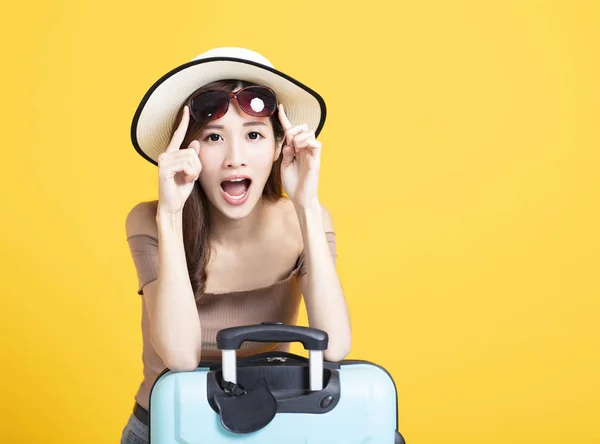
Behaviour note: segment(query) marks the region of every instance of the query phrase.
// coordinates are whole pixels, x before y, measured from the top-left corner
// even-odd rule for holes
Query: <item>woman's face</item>
[[[276,142],[269,117],[256,117],[247,114],[240,109],[236,100],[232,100],[226,113],[223,117],[209,122],[198,136],[200,147],[199,155],[202,167],[199,178],[200,184],[213,206],[223,214],[232,219],[239,219],[248,215],[261,197],[265,185],[275,161],[279,155],[281,147]],[[235,180],[230,176],[244,176],[244,180]]]

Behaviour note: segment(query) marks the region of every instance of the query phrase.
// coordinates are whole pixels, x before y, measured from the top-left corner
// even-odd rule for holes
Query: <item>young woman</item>
[[[215,342],[218,329],[267,321],[295,324],[300,302],[303,296],[310,326],[324,330],[329,334],[329,347],[324,353],[325,360],[340,361],[348,354],[352,342],[348,308],[335,268],[335,235],[331,215],[318,199],[321,144],[316,138],[325,121],[325,104],[318,94],[280,71],[275,70],[267,59],[253,51],[240,48],[216,48],[169,72],[152,86],[137,109],[132,126],[132,141],[138,153],[158,167],[158,201],[138,203],[127,216],[126,233],[139,281],[138,294],[142,295],[142,322],[144,379],[135,397],[134,411],[122,435],[122,443],[145,443],[148,438],[148,407],[150,390],[159,373],[168,368],[173,371],[193,371],[201,360],[216,360],[221,357]],[[289,344],[243,343],[239,357],[271,350],[288,350]]]

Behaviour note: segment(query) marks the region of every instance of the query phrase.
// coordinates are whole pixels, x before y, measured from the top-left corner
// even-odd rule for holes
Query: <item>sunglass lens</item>
[[[241,108],[247,113],[251,115],[264,117],[272,115],[276,109],[276,97],[270,89],[262,87],[249,87],[242,90],[238,96],[238,102]]]
[[[228,94],[221,91],[210,91],[199,95],[192,100],[191,103],[190,110],[193,117],[200,122],[213,120],[221,117],[226,113],[229,100]]]

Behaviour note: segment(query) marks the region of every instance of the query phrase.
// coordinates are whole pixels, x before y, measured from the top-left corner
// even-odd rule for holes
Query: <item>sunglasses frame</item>
[[[221,90],[212,90],[204,91],[194,94],[187,100],[186,105],[187,105],[191,116],[195,121],[201,122],[215,120],[225,115],[229,108],[232,99],[235,99],[239,106],[245,113],[254,116],[265,117],[269,117],[277,112],[277,101],[275,92],[269,87],[261,85],[251,85],[242,88],[235,92],[229,92]],[[207,93],[216,93],[221,93],[229,98],[222,113],[223,114],[211,116],[211,118],[207,120],[201,120],[197,119],[193,111],[192,102],[197,98]],[[244,108],[238,100],[238,96],[245,91],[251,89],[260,89],[268,91],[273,97],[275,104],[274,110],[265,116],[258,113],[250,112]]]

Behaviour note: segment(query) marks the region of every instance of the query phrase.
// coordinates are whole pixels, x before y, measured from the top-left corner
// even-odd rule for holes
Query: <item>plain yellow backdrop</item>
[[[599,273],[600,221],[599,199],[600,7],[597,1],[446,1],[349,3],[316,1],[207,2],[87,1],[66,0],[54,2],[17,2],[5,7],[1,20],[2,80],[1,264],[2,306],[0,310],[2,387],[0,441],[7,443],[117,443],[141,379],[140,297],[124,231],[125,215],[135,203],[157,198],[156,168],[136,154],[128,137],[133,114],[144,93],[164,72],[215,46],[245,46],[263,53],[276,66],[323,94],[329,113],[320,139],[323,143],[320,200],[333,214],[338,242],[338,269],[352,314],[354,341],[350,358],[371,360],[389,369],[398,387],[400,428],[409,443],[571,443],[600,443]]]

